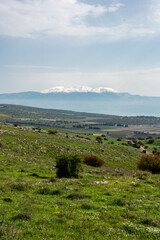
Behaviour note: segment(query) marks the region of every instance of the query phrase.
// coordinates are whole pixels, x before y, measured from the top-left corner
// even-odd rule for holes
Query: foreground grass
[[[158,175],[152,175],[148,173],[137,171],[136,167],[140,154],[137,150],[122,146],[106,143],[100,144],[93,140],[82,139],[76,136],[59,133],[56,135],[50,135],[43,131],[40,132],[25,128],[14,128],[10,126],[1,124],[0,133],[0,195],[0,239],[37,239],[73,239],[82,240],[121,239],[160,239],[160,196],[159,192],[160,184]],[[79,179],[57,179],[55,169],[55,159],[58,154],[66,152],[79,153],[80,155],[93,154],[98,156],[105,160],[106,164],[101,168],[96,168],[83,165]]]

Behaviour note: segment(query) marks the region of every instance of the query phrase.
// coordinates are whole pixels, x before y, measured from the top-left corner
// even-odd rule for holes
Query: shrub
[[[91,198],[91,196],[89,195],[77,193],[73,193],[69,195],[65,198],[72,200],[77,199],[82,199]]]
[[[96,138],[97,141],[101,141],[103,139],[99,136],[97,137]]]
[[[63,155],[59,156],[56,160],[56,170],[57,168],[56,174],[58,178],[64,178],[62,177],[69,178],[73,177],[77,178],[78,176],[81,164],[81,158],[80,156],[76,154],[72,155],[66,154],[68,155]]]
[[[149,136],[145,139],[152,139],[152,136]]]
[[[125,206],[125,201],[123,199],[119,198],[115,199],[114,198],[113,205],[122,206],[120,207]]]
[[[3,200],[4,202],[8,202],[9,203],[13,201],[11,198],[4,198]]]
[[[12,218],[14,220],[25,220],[26,221],[31,220],[32,214],[29,212],[21,212],[23,213],[19,213]]]
[[[50,130],[49,129],[48,134],[53,134],[54,135],[58,133],[56,130]]]
[[[154,139],[149,139],[148,142],[148,144],[153,144],[154,143]]]
[[[11,186],[11,190],[23,191],[27,190],[29,186],[28,185],[28,184],[23,182],[19,182],[17,183],[13,183]]]
[[[40,189],[36,192],[39,194],[44,195],[52,195],[52,190],[48,187],[44,187]]]
[[[128,145],[131,146],[132,146],[132,141],[127,141]]]
[[[156,227],[160,226],[159,225],[159,221],[157,221],[157,220],[153,218],[145,217],[145,218],[140,220],[140,224],[151,226]]]
[[[143,137],[139,137],[138,140],[144,140],[144,138]]]
[[[152,172],[153,174],[160,173],[160,156],[156,154],[155,155],[151,154],[149,155],[142,155],[142,156],[138,164],[138,168],[141,170],[147,170]]]
[[[85,210],[89,210],[94,207],[87,202],[83,202],[85,203],[82,203],[81,208]]]
[[[139,143],[135,143],[133,146],[136,148],[140,148],[141,145]]]
[[[138,144],[142,146],[144,145],[142,141],[138,141]]]
[[[87,165],[95,167],[100,167],[105,164],[104,160],[103,160],[96,156],[92,155],[86,155],[88,156],[84,156],[84,163]]]
[[[44,187],[40,189],[36,192],[39,194],[44,195],[59,195],[60,193],[60,191],[58,190],[52,190],[52,189],[48,187]]]
[[[120,137],[116,139],[118,140],[116,141],[122,141],[122,138]]]

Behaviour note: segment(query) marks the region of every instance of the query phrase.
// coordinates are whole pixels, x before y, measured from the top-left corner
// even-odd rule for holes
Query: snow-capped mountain
[[[95,113],[100,113],[116,115],[135,115],[160,116],[160,97],[148,97],[136,95],[132,95],[127,93],[119,93],[112,89],[104,87],[100,87],[94,88],[88,87],[82,86],[84,87],[72,87],[68,88],[62,87],[55,87],[51,89],[40,92],[27,92],[4,94],[0,94],[0,104],[13,104],[36,107],[45,108],[55,109],[70,110],[82,112]]]
[[[59,86],[55,87],[41,91],[41,93],[68,93],[77,92],[82,93],[82,92],[86,93],[91,92],[95,93],[99,93],[112,92],[117,93],[117,91],[111,88],[104,87],[100,87],[94,88],[86,86],[76,87],[67,87],[67,88],[63,86]]]

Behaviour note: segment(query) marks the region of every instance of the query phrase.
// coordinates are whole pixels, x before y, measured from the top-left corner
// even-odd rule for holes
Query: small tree
[[[67,155],[62,155],[57,158],[56,161],[56,170],[57,168],[56,174],[58,178],[63,178],[63,177],[67,178],[71,178],[72,177],[77,178],[78,176],[81,164],[81,158],[80,156],[76,154],[72,155],[66,154]]]

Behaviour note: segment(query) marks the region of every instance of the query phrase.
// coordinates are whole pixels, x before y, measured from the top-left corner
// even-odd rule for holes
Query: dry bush
[[[138,141],[138,144],[142,146],[144,145],[142,141]]]
[[[142,155],[142,156],[138,164],[138,169],[143,170],[147,170],[153,173],[153,174],[160,173],[160,155],[155,154],[155,155],[153,154],[149,154],[151,155]]]
[[[136,143],[133,144],[133,147],[138,148],[140,148],[141,145],[140,144],[136,142]]]
[[[88,156],[84,156],[84,163],[87,165],[95,167],[100,167],[105,164],[105,161],[96,156],[92,155],[86,155]]]
[[[54,135],[58,133],[56,130],[50,130],[49,129],[48,134],[53,134]]]

